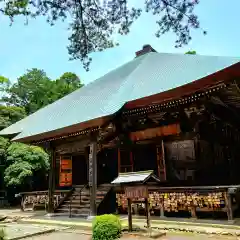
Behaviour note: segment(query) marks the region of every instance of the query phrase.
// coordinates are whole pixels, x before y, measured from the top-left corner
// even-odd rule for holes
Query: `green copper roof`
[[[98,118],[111,115],[118,111],[127,102],[162,92],[188,83],[202,78],[239,62],[239,58],[205,56],[197,55],[169,54],[161,53],[149,53],[142,56],[138,57],[127,63],[108,73],[102,77],[74,92],[55,102],[41,109],[35,113],[1,131],[0,135],[7,135],[19,133],[15,138],[15,140],[24,138],[52,131],[79,123]]]

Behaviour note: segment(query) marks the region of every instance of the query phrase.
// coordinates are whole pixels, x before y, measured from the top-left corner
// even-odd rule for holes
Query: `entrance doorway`
[[[136,171],[140,171],[153,170],[155,175],[158,176],[157,156],[156,151],[156,147],[155,145],[147,144],[140,144],[135,146],[133,155],[134,157],[134,170]]]
[[[97,175],[98,181],[98,185],[102,184],[111,183],[118,175],[117,156],[117,150],[115,149],[104,149],[98,154],[97,159],[98,172]]]
[[[87,184],[88,180],[88,176],[87,163],[86,159],[84,155],[75,155],[77,156],[72,156],[72,185],[83,185]]]

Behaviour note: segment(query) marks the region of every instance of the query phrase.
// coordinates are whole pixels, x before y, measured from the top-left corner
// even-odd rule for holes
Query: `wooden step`
[[[75,189],[72,195],[65,201],[62,204],[56,211],[58,214],[62,214],[69,215],[70,213],[70,203],[71,205],[71,216],[81,216],[85,217],[89,215],[90,211],[90,193],[89,189],[83,189],[83,186],[75,186]],[[108,184],[104,185],[102,185],[97,188],[96,193],[96,203],[98,207],[100,203],[101,203],[111,188],[112,186]]]
[[[80,214],[85,215],[89,215],[90,211],[90,209],[71,209],[71,215]],[[69,215],[70,213],[69,209],[62,208],[58,210],[57,209],[56,213],[66,213],[66,215]]]
[[[71,208],[74,209],[87,209],[85,208],[90,209],[90,204],[86,204],[88,205],[72,205]],[[64,209],[70,209],[70,206],[66,204],[63,204],[62,207]]]

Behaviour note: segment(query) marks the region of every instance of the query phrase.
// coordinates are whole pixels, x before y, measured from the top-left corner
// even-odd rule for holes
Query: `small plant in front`
[[[6,238],[6,234],[4,230],[5,229],[0,229],[0,240],[5,240]]]
[[[106,215],[97,216],[93,222],[93,232],[92,239],[95,240],[114,240],[120,238],[121,234],[121,223],[119,217],[116,216],[111,214],[104,214]]]

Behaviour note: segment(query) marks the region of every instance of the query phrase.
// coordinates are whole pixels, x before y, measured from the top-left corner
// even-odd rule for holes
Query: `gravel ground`
[[[68,240],[90,240],[91,238],[90,236],[84,235],[74,232],[66,232],[60,231],[62,232],[56,232],[44,235],[34,237],[30,238],[26,238],[26,240],[31,240],[29,239],[36,240],[63,240],[61,239]],[[161,238],[161,240],[238,240],[238,238],[234,237],[228,237],[203,235],[185,234],[184,233],[174,234],[170,233],[172,234],[167,234],[167,236]],[[140,238],[131,237],[127,238],[123,238],[120,240],[143,240],[143,238]]]

